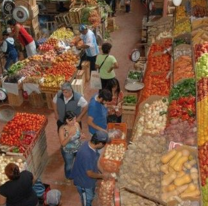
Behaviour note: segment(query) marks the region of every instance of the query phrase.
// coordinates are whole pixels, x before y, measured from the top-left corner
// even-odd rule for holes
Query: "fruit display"
[[[161,170],[163,173],[161,185],[162,185],[162,200],[166,202],[170,202],[170,201],[174,200],[173,196],[177,196],[182,199],[187,198],[197,198],[197,201],[200,196],[199,181],[199,172],[197,168],[196,155],[197,151],[191,151],[185,147],[182,146],[177,149],[174,149],[169,151],[161,157],[162,167],[161,165]]]
[[[74,54],[70,51],[67,51],[55,57],[55,61],[54,64],[58,63],[59,62],[66,62],[72,65],[77,65],[79,58],[78,56]]]
[[[208,77],[208,66],[207,68],[208,64],[207,61],[208,57],[208,53],[205,53],[201,55],[198,59],[195,66],[196,68],[196,79],[199,80],[204,77]]]
[[[39,50],[45,52],[52,50],[54,50],[54,46],[51,45],[47,43],[45,43],[39,46]]]
[[[191,24],[189,19],[187,17],[186,19],[182,19],[182,20],[177,22],[174,28],[173,34],[174,36],[175,37],[182,34],[186,33],[190,33],[191,31]]]
[[[193,7],[192,10],[192,16],[197,17],[203,17],[208,16],[208,11],[207,7],[204,7],[202,6],[197,5]]]
[[[168,107],[168,102],[166,98],[161,98],[161,99],[153,101],[151,104],[145,103],[143,108],[141,109],[140,110],[139,114],[139,118],[137,122],[136,129],[136,134],[137,134],[135,138],[136,139],[143,136],[144,134],[157,135],[163,133],[164,130],[166,126],[167,120],[167,115],[166,115]]]
[[[7,165],[7,164],[12,163],[14,163],[19,167],[20,171],[24,170],[25,166],[24,165],[24,161],[20,158],[16,159],[18,158],[15,159],[14,157],[5,156],[3,153],[1,156],[0,154],[0,160],[1,164],[0,171],[0,186],[2,185],[9,180],[7,176],[6,175],[4,170]]]
[[[14,64],[9,68],[8,73],[9,74],[14,74],[18,71],[19,71],[24,67],[24,63],[22,61],[18,61],[18,62]]]
[[[161,169],[160,171],[161,164],[160,159],[162,154],[165,150],[165,146],[166,142],[165,139],[159,136],[152,137],[148,135],[143,135],[145,136],[141,137],[128,146],[128,150],[127,150],[121,166],[118,178],[118,187],[124,187],[126,186],[132,188],[137,188],[137,190],[149,195],[149,196],[154,197],[160,199],[161,193]]]
[[[70,79],[73,76],[77,69],[75,66],[70,64],[71,63],[65,62],[60,62],[57,64],[55,64],[50,68],[45,69],[45,76],[49,75],[53,75],[55,76],[60,75],[64,76],[66,81]]]
[[[192,64],[192,60],[190,56],[180,56],[179,58],[174,61],[174,68],[173,79],[173,83],[175,84],[179,81],[184,79],[193,78],[194,78],[194,72]]]
[[[39,82],[41,87],[49,87],[49,88],[51,87],[60,88],[60,87],[65,81],[65,76],[61,75],[55,75],[57,76],[49,75],[45,77],[44,77],[42,81],[40,82]]]
[[[0,144],[5,145],[18,147],[16,148],[19,148],[15,151],[18,152],[24,153],[25,151],[37,136],[37,135],[46,123],[46,117],[43,115],[36,114],[22,113],[16,113],[16,114],[13,119],[6,124],[3,128],[0,138]]]
[[[91,10],[89,14],[88,22],[89,20],[89,22],[92,26],[93,27],[95,28],[101,24],[101,19],[100,15],[99,15],[97,10]]]
[[[191,0],[191,5],[192,7],[196,6],[207,7],[207,1],[205,0]]]
[[[197,102],[197,117],[198,133],[198,145],[201,146],[206,142],[208,141],[208,117],[207,113],[208,109],[208,96],[205,96],[202,100]]]
[[[54,31],[50,37],[53,38],[64,41],[69,41],[69,39],[71,39],[74,35],[74,34],[71,30],[64,27],[62,27],[60,28],[55,31]]]
[[[176,22],[182,19],[187,17],[186,9],[185,6],[181,5],[177,7],[176,8]]]

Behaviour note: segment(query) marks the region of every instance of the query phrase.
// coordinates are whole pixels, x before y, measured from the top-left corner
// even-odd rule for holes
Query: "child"
[[[45,205],[50,206],[60,206],[60,204],[61,192],[59,190],[55,189],[52,189],[48,191],[46,196]]]
[[[2,52],[5,54],[6,58],[6,63],[4,67],[4,68],[6,71],[7,72],[12,63],[16,63],[18,60],[18,55],[17,51],[15,47],[15,43],[14,38],[10,37],[8,32],[5,29],[2,34],[3,38],[3,42],[1,48]]]

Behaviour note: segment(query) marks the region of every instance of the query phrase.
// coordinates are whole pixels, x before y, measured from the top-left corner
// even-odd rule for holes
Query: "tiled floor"
[[[17,108],[18,111],[22,111],[45,114],[48,118],[48,124],[46,128],[47,144],[47,151],[49,156],[49,160],[45,169],[41,177],[43,182],[50,184],[52,188],[58,188],[62,193],[62,206],[81,206],[78,194],[74,186],[69,183],[65,181],[63,166],[63,160],[60,151],[60,145],[56,129],[56,124],[53,112],[45,108],[41,109],[34,109],[30,107],[27,103],[25,103],[21,108]],[[129,69],[133,69],[133,64],[128,58],[129,53],[138,46],[140,38],[141,26],[141,22],[144,12],[139,0],[132,0],[132,11],[127,14],[121,10],[117,12],[116,23],[119,29],[112,33],[111,34],[111,38],[113,46],[111,52],[117,59],[119,64],[119,68],[116,72],[117,78],[119,79],[121,87],[124,91],[124,86],[127,73]],[[87,100],[97,91],[89,89],[89,83],[87,83],[85,89],[84,93]],[[83,131],[87,136],[88,130],[85,117],[83,121]],[[0,132],[4,124],[0,123]],[[94,206],[99,206],[95,201]]]

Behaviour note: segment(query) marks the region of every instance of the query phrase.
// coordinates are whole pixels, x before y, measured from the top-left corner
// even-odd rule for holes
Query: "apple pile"
[[[54,49],[54,46],[51,45],[47,43],[45,43],[39,46],[39,48],[40,51],[46,52]]]
[[[200,56],[201,57],[204,53],[208,53],[208,43],[203,43],[205,44],[196,44],[194,48],[195,60],[196,62]]]
[[[76,65],[79,59],[79,57],[71,52],[72,51],[69,51],[65,52],[57,56],[56,55],[55,62],[53,63],[57,64],[55,63],[63,62],[67,62],[72,65]]]

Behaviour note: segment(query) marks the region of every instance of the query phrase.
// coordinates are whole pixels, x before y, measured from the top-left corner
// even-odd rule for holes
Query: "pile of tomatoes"
[[[32,142],[37,136],[38,132],[42,129],[46,122],[46,117],[43,115],[37,114],[21,113],[17,113],[14,118],[5,125],[1,134],[0,140],[0,144],[11,146],[15,146],[19,148],[20,148],[20,152],[24,152],[24,149],[29,146]],[[30,134],[32,133],[33,135]]]

